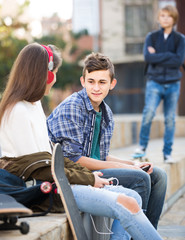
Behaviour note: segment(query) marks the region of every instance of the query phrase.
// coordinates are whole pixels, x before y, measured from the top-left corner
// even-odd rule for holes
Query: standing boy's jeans
[[[98,216],[103,216],[115,219],[113,223],[112,229],[113,233],[111,236],[111,240],[123,240],[130,239],[129,235],[125,231],[125,230],[136,240],[160,240],[162,239],[157,232],[154,227],[150,223],[145,215],[141,210],[136,213],[132,213],[124,206],[117,202],[117,199],[120,193],[131,197],[135,198],[139,205],[141,206],[141,199],[139,195],[133,190],[124,188],[120,186],[113,186],[107,185],[103,188],[97,188],[89,186],[81,185],[73,185],[72,189],[77,205],[80,211],[89,213]]]
[[[180,90],[180,82],[178,82],[167,84],[160,84],[150,80],[151,81],[148,81],[146,86],[145,101],[145,106],[144,106],[142,122],[140,134],[140,145],[145,148],[147,147],[148,143],[152,120],[155,115],[157,107],[162,99],[164,102],[163,106],[164,108],[165,126],[164,141],[164,145],[163,152],[165,157],[165,155],[169,155],[171,154],[174,136],[175,128],[175,119],[177,103],[179,98]]]

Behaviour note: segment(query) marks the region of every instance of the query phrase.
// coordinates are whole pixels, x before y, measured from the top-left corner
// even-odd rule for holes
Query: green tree
[[[65,49],[66,45],[66,43],[63,39],[62,35],[61,34],[57,34],[53,35],[49,34],[51,35],[47,35],[40,37],[42,38],[35,38],[34,41],[45,45],[52,44],[56,46],[60,49],[62,50]]]
[[[60,88],[65,89],[66,86],[73,85],[77,85],[77,87],[80,83],[79,79],[80,79],[81,74],[82,70],[80,66],[79,66],[77,62],[71,63],[69,63],[64,60],[62,64],[62,66],[59,70],[57,74],[57,81],[54,86],[56,88]]]
[[[26,39],[18,39],[16,35],[17,30],[22,29],[20,30],[24,29],[26,33],[27,29],[27,24],[20,21],[19,18],[23,13],[25,8],[29,6],[29,1],[25,0],[25,2],[18,7],[18,8],[14,10],[17,11],[15,15],[15,17],[7,16],[2,17],[4,18],[0,18],[0,91],[2,91],[6,82],[7,77],[10,71],[14,61],[16,57],[20,51],[28,42]],[[1,5],[0,7],[0,14],[1,12]]]
[[[14,61],[16,57],[20,51],[27,43],[27,41],[25,40],[19,40],[13,37],[9,36],[8,37],[0,41],[0,91],[2,91],[4,89],[8,75],[9,74],[12,67]]]

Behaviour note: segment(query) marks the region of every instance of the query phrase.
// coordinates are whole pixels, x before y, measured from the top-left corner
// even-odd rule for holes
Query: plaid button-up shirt
[[[94,131],[96,113],[93,107],[87,94],[85,89],[82,90],[73,94],[64,100],[52,113],[48,118],[47,121],[49,136],[52,142],[61,144],[63,148],[64,156],[76,162],[80,157],[85,156],[89,157],[91,152],[92,143]],[[109,153],[110,141],[112,136],[114,125],[113,116],[112,112],[106,103],[102,101],[101,105],[102,115],[101,127],[100,132],[100,160],[105,160]]]

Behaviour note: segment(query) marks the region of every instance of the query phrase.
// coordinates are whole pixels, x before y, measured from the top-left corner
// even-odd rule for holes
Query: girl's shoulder
[[[39,106],[39,108],[41,107],[39,102],[32,103],[22,100],[24,101],[20,101],[15,104],[11,112],[13,114],[31,114],[29,113],[33,112],[34,109],[38,109]]]
[[[29,107],[31,103],[29,103],[25,101],[20,101],[16,103],[13,108],[12,111],[17,113],[20,112],[20,113],[23,112],[27,112]]]

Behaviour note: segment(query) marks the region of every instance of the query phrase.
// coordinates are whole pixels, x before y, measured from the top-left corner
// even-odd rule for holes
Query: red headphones
[[[48,66],[48,75],[47,84],[50,84],[54,79],[54,75],[52,71],[50,70],[53,70],[54,65],[53,62],[53,54],[51,48],[47,47],[49,46],[43,45],[42,45],[46,50],[48,54],[49,59]]]

